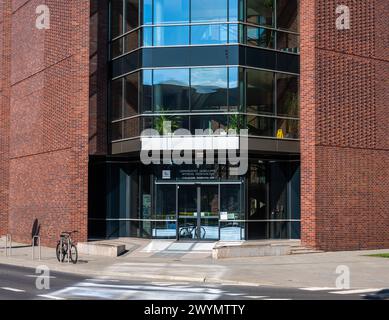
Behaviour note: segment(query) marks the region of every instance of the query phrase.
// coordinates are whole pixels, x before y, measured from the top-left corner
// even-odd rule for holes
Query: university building
[[[351,250],[389,247],[389,142],[385,130],[389,116],[389,6],[386,0],[342,1],[350,10],[350,28],[341,30],[337,26],[337,0],[168,0],[46,1],[50,19],[49,29],[36,27],[41,19],[36,0],[17,1],[0,0],[0,234],[11,234],[15,241],[28,242],[37,227],[45,245],[54,245],[61,230],[78,230],[79,241],[121,237],[191,241],[221,241],[300,239],[305,246],[325,250]],[[185,153],[204,161],[182,164],[163,161],[146,164],[142,159],[151,149],[164,155]],[[244,174],[237,174],[232,163],[223,160],[222,148],[235,151],[248,166]],[[200,130],[204,148],[193,149],[196,134]],[[208,153],[214,153],[216,163],[206,163]],[[193,135],[186,137],[176,133],[179,128]],[[153,130],[156,136],[147,136],[144,130]],[[238,140],[224,132],[237,132]],[[242,152],[243,138],[248,147]]]

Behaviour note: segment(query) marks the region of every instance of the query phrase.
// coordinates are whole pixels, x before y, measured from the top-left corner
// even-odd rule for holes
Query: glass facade
[[[105,164],[99,168],[101,176],[105,175],[107,181],[94,184],[91,193],[104,195],[106,200],[105,204],[95,206],[90,220],[94,225],[92,238],[125,236],[149,238],[207,240],[282,239],[298,239],[300,235],[300,193],[299,186],[300,172],[299,161],[265,161],[251,160],[247,177],[229,177],[227,167],[219,166],[163,166],[145,167],[138,163],[117,163]],[[168,180],[163,173],[167,171],[171,174]],[[198,178],[198,174],[202,175],[201,184]],[[192,230],[198,225],[198,230]]]
[[[238,44],[294,53],[299,53],[298,14],[298,0],[173,0],[111,0],[111,51],[112,59],[140,48],[168,46],[187,46],[233,44]]]
[[[162,134],[165,122],[169,120],[173,129],[188,129],[193,135],[197,129],[247,130],[250,139],[263,143],[280,142],[297,145],[299,140],[299,72],[287,72],[287,68],[278,68],[278,63],[288,65],[288,57],[297,58],[299,53],[298,0],[111,0],[111,63],[133,63],[123,58],[139,52],[138,60],[167,61],[163,67],[142,65],[133,71],[120,73],[112,78],[109,91],[110,131],[110,142],[112,146],[137,143],[143,130],[153,128]],[[298,152],[276,151],[264,153],[258,143],[254,149],[249,148],[249,170],[244,176],[230,175],[228,164],[205,165],[142,165],[139,159],[139,150],[129,153],[117,152],[106,159],[91,164],[90,198],[98,201],[89,205],[90,238],[126,236],[148,238],[190,240],[298,239],[300,235],[300,166]],[[209,60],[197,55],[199,47],[209,49],[210,57],[222,53],[228,63],[231,53],[224,46],[239,48],[248,63],[210,65]],[[182,68],[168,64],[179,54],[182,46],[191,58]],[[170,51],[159,51],[155,57],[149,52],[161,49]],[[265,63],[260,67],[255,63],[257,59]]]
[[[205,67],[203,68],[180,68],[145,70],[128,75],[112,82],[112,141],[124,140],[139,137],[142,130],[152,128],[157,129],[161,121],[168,119],[177,127],[183,127],[192,131],[215,126],[234,129],[248,129],[249,135],[261,137],[274,138],[281,129],[285,139],[299,139],[299,75],[294,75],[240,67]],[[126,124],[131,121],[133,130],[125,132]]]

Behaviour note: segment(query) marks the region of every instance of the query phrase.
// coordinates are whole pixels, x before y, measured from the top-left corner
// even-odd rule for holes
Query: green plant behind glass
[[[171,124],[171,133],[178,129],[179,129],[179,122],[177,118],[178,117],[173,117],[163,114],[160,115],[154,118],[154,127],[157,132],[161,135],[165,134],[164,133],[165,125],[166,122],[170,122]],[[162,107],[161,112],[164,112],[164,110]]]
[[[239,114],[234,114],[230,116],[229,121],[228,129],[230,129],[235,130],[237,134],[239,133],[241,128],[243,128],[243,115]]]

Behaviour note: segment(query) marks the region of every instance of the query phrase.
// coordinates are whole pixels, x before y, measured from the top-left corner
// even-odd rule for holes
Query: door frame
[[[218,226],[218,239],[203,239],[199,238],[195,239],[192,239],[192,241],[202,241],[207,242],[220,240],[220,221],[221,199],[221,186],[226,185],[242,185],[243,181],[173,181],[156,181],[154,185],[175,185],[176,199],[176,241],[186,241],[180,239],[179,232],[179,216],[178,212],[179,206],[179,186],[195,186],[197,190],[197,226],[200,224],[201,227],[201,190],[201,186],[218,186],[218,209],[219,213]],[[241,198],[242,194],[240,195],[241,206],[244,206],[244,199]]]

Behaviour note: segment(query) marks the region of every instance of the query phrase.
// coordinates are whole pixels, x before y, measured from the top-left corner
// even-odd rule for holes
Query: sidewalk
[[[12,257],[5,257],[4,241],[0,239],[0,264],[7,264],[34,268],[40,265],[47,265],[51,270],[109,279],[158,280],[200,282],[289,287],[301,288],[306,287],[324,287],[333,288],[337,277],[336,268],[342,264],[350,268],[351,288],[389,288],[389,259],[365,256],[370,254],[388,252],[389,250],[363,251],[307,254],[256,258],[213,260],[205,249],[191,254],[181,254],[177,251],[167,254],[159,254],[150,250],[143,250],[148,242],[144,240],[132,240],[129,244],[130,251],[122,256],[115,258],[110,258],[81,255],[76,265],[65,263],[59,263],[56,259],[54,249],[42,248],[42,260],[32,261],[32,247],[20,244],[13,244]]]

